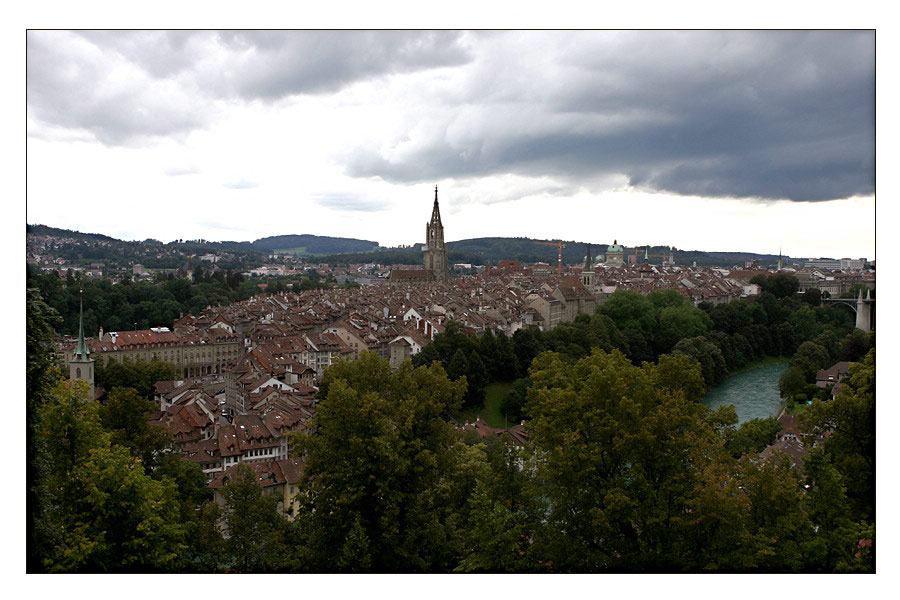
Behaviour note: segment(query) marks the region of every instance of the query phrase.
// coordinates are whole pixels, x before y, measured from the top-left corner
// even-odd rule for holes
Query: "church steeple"
[[[84,340],[83,327],[83,299],[80,297],[79,327],[78,341],[75,352],[75,360],[85,360],[89,359],[90,352]],[[84,291],[80,290],[80,294]]]
[[[83,316],[83,300],[80,298],[79,330],[78,341],[71,360],[69,362],[70,380],[82,379],[88,382],[90,386],[90,392],[89,399],[93,399],[94,395],[94,361],[90,356],[90,351],[84,339]],[[84,291],[80,289],[80,294]]]
[[[425,269],[431,271],[437,281],[445,281],[448,277],[448,271],[447,254],[444,242],[444,233],[440,215],[438,199],[438,189],[435,185],[435,194],[432,214],[430,222],[426,224],[426,247],[424,255],[424,263]]]
[[[439,209],[438,196],[438,188],[436,184],[435,189],[435,195],[430,225],[441,225],[441,221]]]
[[[588,244],[585,262],[581,275],[581,281],[584,286],[589,287],[593,286],[594,278],[593,263],[591,253],[590,244]]]

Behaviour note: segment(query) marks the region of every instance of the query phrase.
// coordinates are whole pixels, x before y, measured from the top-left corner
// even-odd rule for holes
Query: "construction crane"
[[[670,257],[666,253],[660,254],[649,254],[645,248],[645,251],[647,258],[663,258],[663,263]],[[638,249],[639,248],[635,247],[635,264],[638,264]]]
[[[566,244],[560,241],[552,242],[546,242],[536,241],[533,243],[541,245],[554,246],[558,248],[558,276],[562,277],[561,276],[562,270],[562,248],[566,248]]]

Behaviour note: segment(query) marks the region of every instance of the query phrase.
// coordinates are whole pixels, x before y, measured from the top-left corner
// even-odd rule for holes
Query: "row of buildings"
[[[623,289],[645,294],[658,289],[674,289],[694,304],[704,302],[721,303],[759,293],[751,278],[762,271],[750,269],[715,269],[650,263],[646,252],[643,264],[629,264],[617,242],[608,248],[604,262],[594,262],[588,249],[585,263],[557,275],[546,265],[524,265],[509,259],[476,275],[453,279],[448,276],[447,256],[436,188],[431,220],[426,225],[425,269],[395,269],[384,285],[367,285],[357,289],[312,290],[259,296],[227,306],[209,307],[199,315],[182,316],[170,328],[158,327],[140,331],[100,332],[95,337],[85,336],[82,326],[77,339],[64,341],[62,348],[72,378],[94,382],[94,362],[159,359],[175,365],[180,379],[155,384],[159,410],[150,416],[151,422],[167,427],[180,451],[203,470],[214,490],[221,490],[238,464],[250,465],[263,488],[278,496],[280,509],[291,518],[296,506],[296,484],[303,468],[301,459],[291,458],[291,434],[306,431],[315,412],[317,387],[327,368],[339,358],[357,359],[362,351],[376,352],[395,368],[422,350],[453,319],[473,336],[489,329],[510,335],[522,328],[550,329],[581,314],[592,314],[614,291]],[[528,441],[522,425],[499,431],[478,421],[461,426],[482,435],[507,434],[519,445]]]

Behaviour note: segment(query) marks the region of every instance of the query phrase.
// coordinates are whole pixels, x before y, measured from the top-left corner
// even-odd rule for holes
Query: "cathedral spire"
[[[424,255],[424,263],[425,269],[434,273],[435,280],[440,281],[446,280],[448,276],[447,253],[444,241],[444,232],[439,209],[437,185],[435,188],[435,196],[431,218],[430,222],[426,224],[426,247]]]
[[[591,247],[589,243],[587,245],[587,250],[585,263],[584,268],[589,270],[592,266]]]
[[[435,189],[435,195],[432,215],[431,218],[431,225],[436,225],[434,224],[440,225],[441,221],[439,209],[438,196],[438,188],[436,184]]]

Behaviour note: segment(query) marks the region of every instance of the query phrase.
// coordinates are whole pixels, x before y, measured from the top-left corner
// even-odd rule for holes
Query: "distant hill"
[[[265,237],[252,242],[189,240],[167,243],[196,250],[216,249],[265,254],[278,252],[306,256],[314,255],[316,261],[332,264],[366,263],[395,264],[418,264],[422,262],[421,242],[411,247],[395,248],[382,247],[375,241],[349,238],[304,234]],[[550,241],[521,237],[486,237],[447,242],[449,263],[496,264],[500,261],[510,259],[522,262],[545,262],[554,266],[557,261],[557,247],[535,243]],[[762,267],[775,266],[778,255],[743,252],[706,252],[698,250],[683,250],[666,246],[650,246],[646,249],[652,255],[668,254],[674,251],[676,265],[723,266],[743,265],[746,261],[757,260]],[[120,242],[122,241],[100,234],[84,233],[40,225],[27,225],[27,232],[33,234]],[[588,242],[564,240],[563,257],[564,264],[576,264],[584,261]],[[591,256],[605,255],[608,243],[591,242]],[[160,244],[155,239],[142,242],[122,242],[128,244],[155,245]],[[645,246],[637,246],[638,262],[642,262]],[[626,256],[635,254],[634,246],[625,246]],[[788,264],[794,259],[784,256],[784,262]],[[650,261],[657,264],[661,259],[654,257]]]
[[[251,242],[224,241],[216,242],[205,240],[186,240],[169,243],[202,248],[215,248],[265,253],[282,252],[300,255],[307,254],[340,254],[354,252],[370,252],[379,248],[379,242],[361,239],[303,234],[301,235],[285,235],[265,237]],[[40,225],[30,225],[26,224],[26,234],[45,235],[78,239],[91,239],[111,242],[136,243],[160,245],[159,240],[149,239],[139,242],[128,242],[97,233],[86,233]]]
[[[70,230],[51,227],[43,225],[30,225],[26,224],[26,233],[34,235],[63,237],[77,239],[92,239],[112,242],[117,241],[121,241],[105,235],[93,233],[84,233]]]
[[[298,254],[339,254],[355,252],[368,252],[379,248],[378,242],[360,239],[302,234],[304,235],[285,235],[262,238],[251,243],[254,250],[265,252],[282,252]]]
[[[184,240],[184,245],[202,248],[261,253],[265,254],[280,253],[301,256],[305,255],[344,254],[354,252],[370,252],[379,248],[378,242],[359,239],[304,234],[300,235],[285,235],[265,237],[252,242],[240,241],[228,241],[214,242],[206,240]]]

